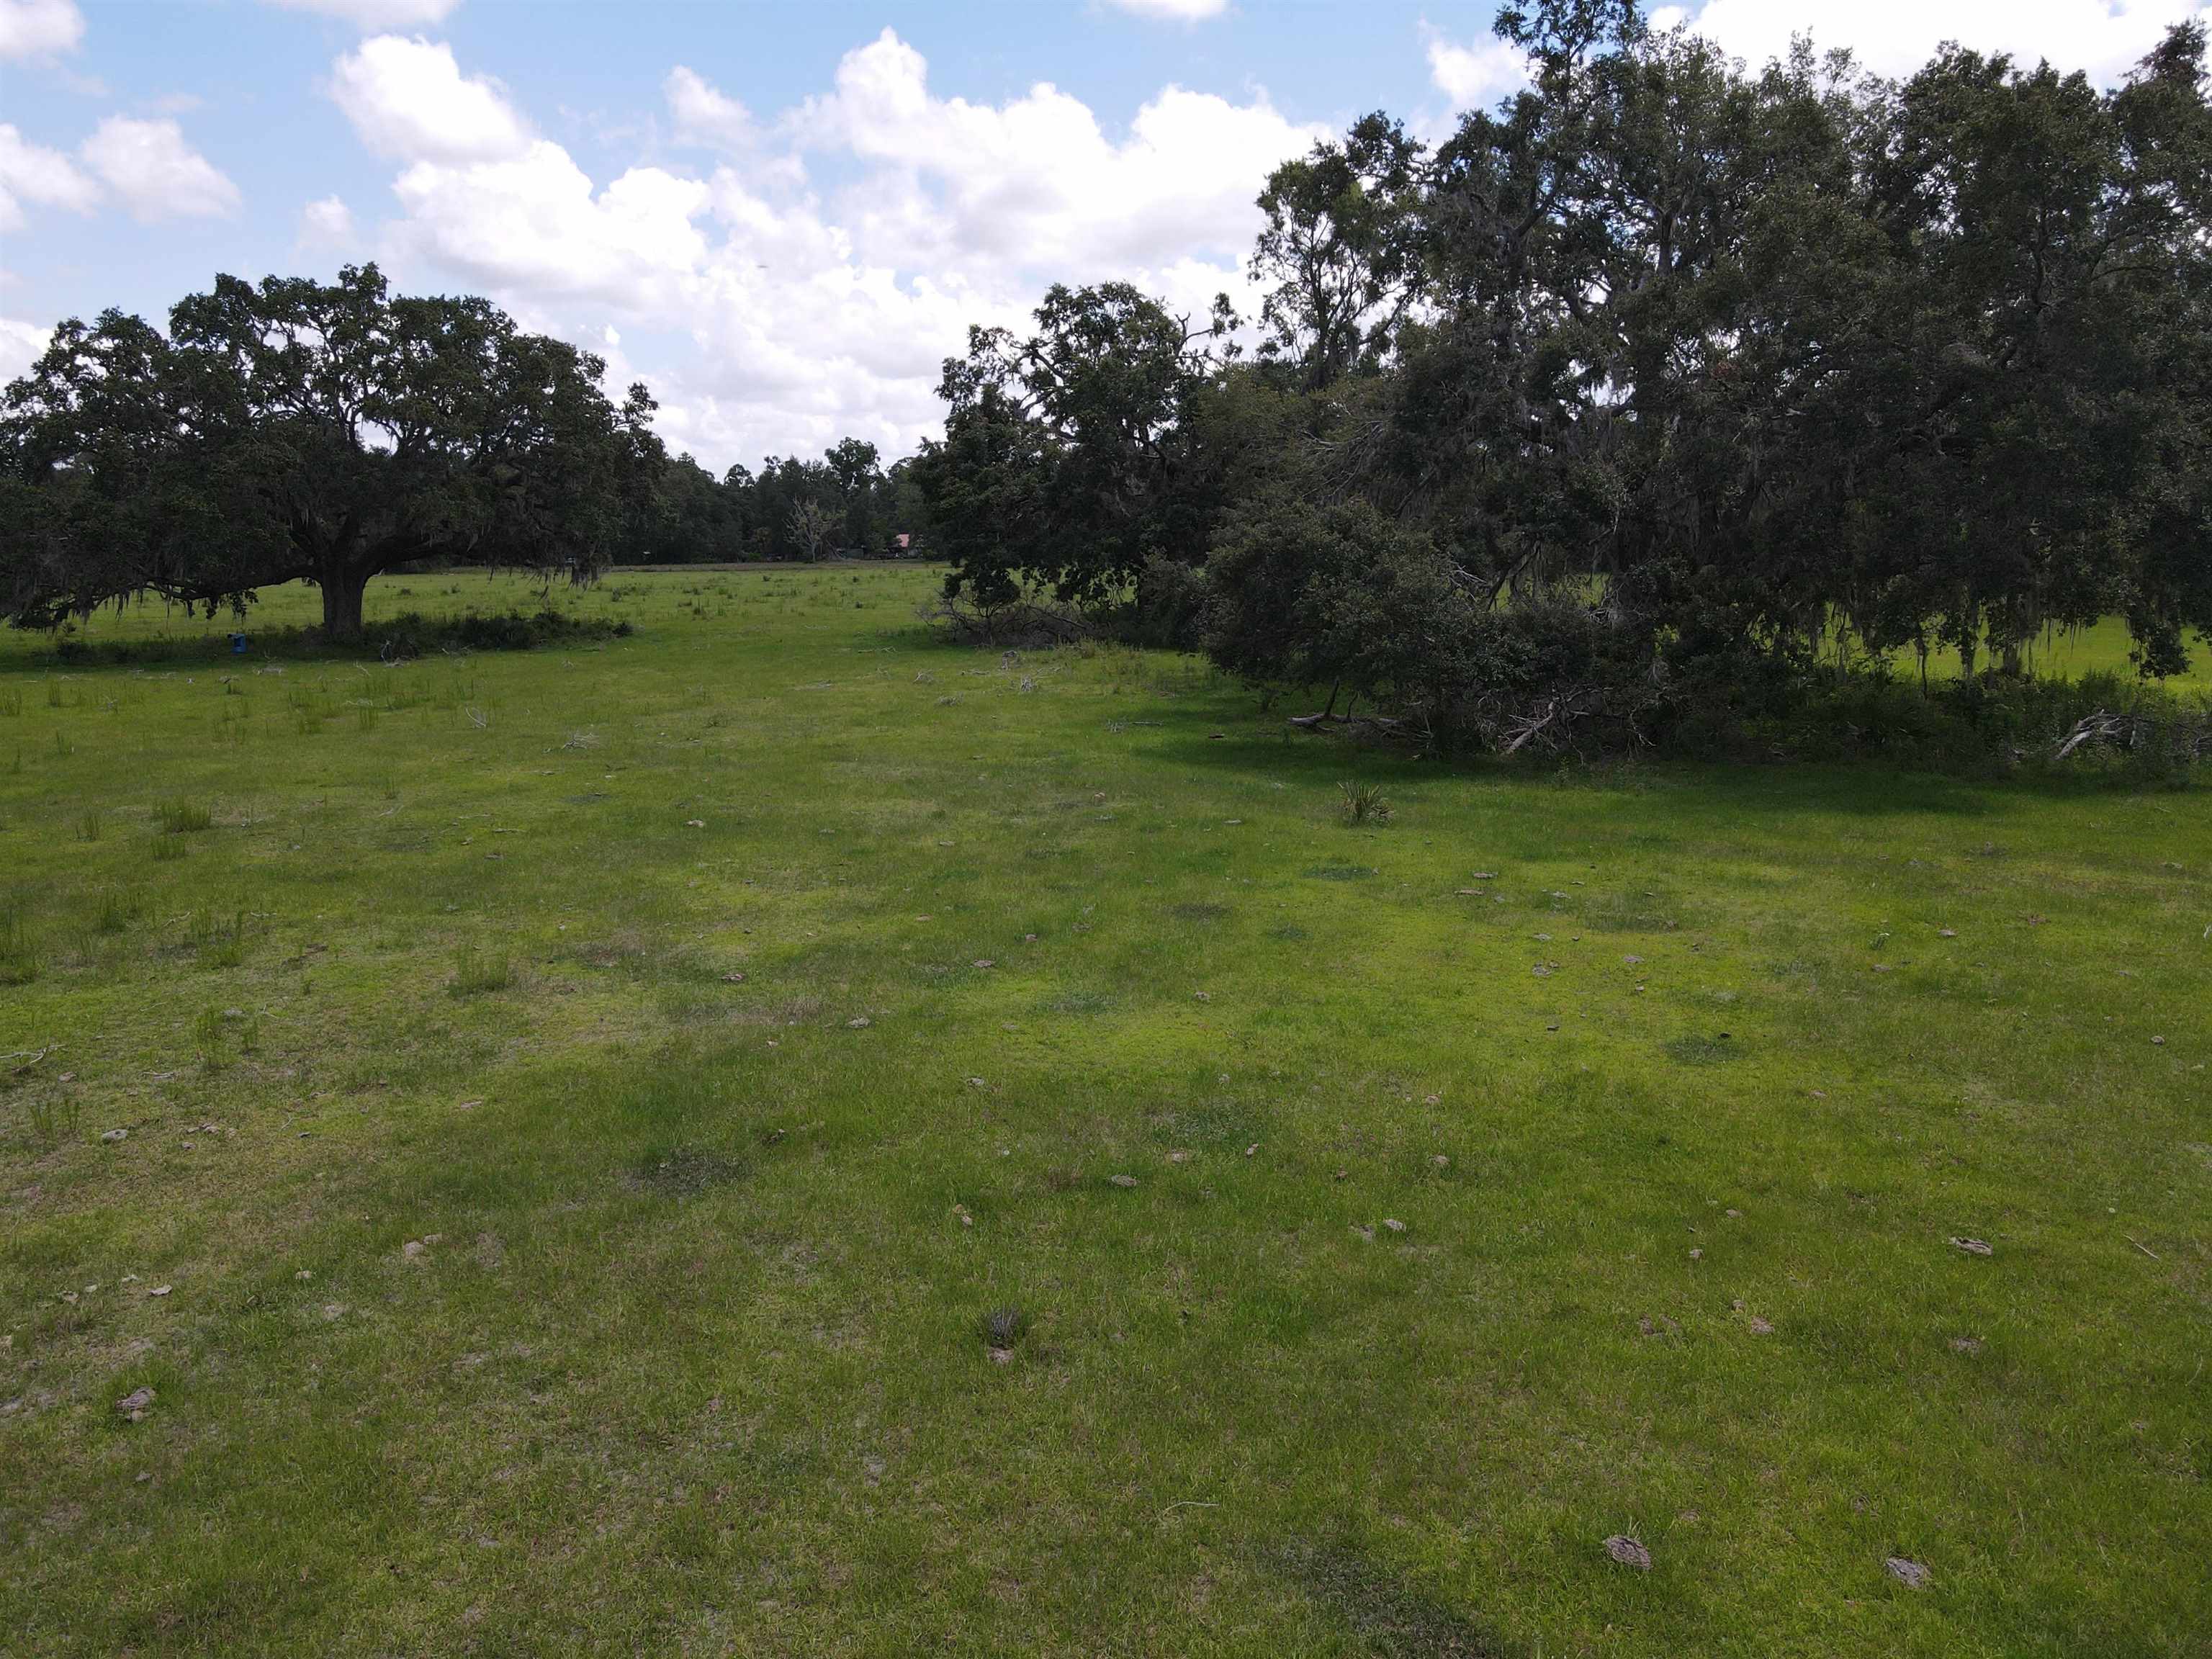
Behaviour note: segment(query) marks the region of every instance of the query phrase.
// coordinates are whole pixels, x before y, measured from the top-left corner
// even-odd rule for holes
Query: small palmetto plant
[[[1342,817],[1346,823],[1355,826],[1380,825],[1389,823],[1394,815],[1394,809],[1388,796],[1378,785],[1347,782],[1339,785],[1342,799]]]
[[[984,1314],[979,1322],[981,1334],[994,1358],[1008,1357],[1027,1334],[1030,1324],[1028,1313],[1018,1306],[1008,1305],[992,1310]]]

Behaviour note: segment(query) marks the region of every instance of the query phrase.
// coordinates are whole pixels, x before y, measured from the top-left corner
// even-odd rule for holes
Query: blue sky
[[[1493,4],[1328,0],[0,0],[0,375],[18,373],[57,319],[115,305],[155,318],[217,272],[324,271],[374,257],[406,289],[489,292],[524,321],[601,350],[617,379],[645,378],[662,399],[665,435],[714,466],[819,449],[849,431],[902,454],[934,428],[936,368],[972,322],[1017,322],[1049,281],[1129,277],[1194,311],[1220,289],[1249,302],[1237,265],[1257,224],[1250,203],[1269,167],[1366,110],[1385,106],[1428,134],[1510,88],[1518,67],[1487,35]],[[1803,27],[1884,72],[1905,71],[1944,37],[2114,76],[2200,0],[1711,0],[1662,11],[1757,61]]]

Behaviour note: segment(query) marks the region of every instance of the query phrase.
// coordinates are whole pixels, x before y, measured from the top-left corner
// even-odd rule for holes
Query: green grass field
[[[1000,657],[936,644],[914,622],[926,572],[632,574],[554,603],[638,626],[601,647],[384,664],[215,658],[76,671],[41,663],[42,637],[0,645],[0,1648],[11,1654],[1689,1655],[2162,1656],[2212,1653],[2212,796],[1812,769],[1454,769],[1299,736],[1197,664],[1116,650]],[[372,614],[535,604],[521,582],[472,576],[378,583]],[[1388,792],[1388,826],[1343,823],[1344,782]],[[254,627],[312,621],[312,593],[270,595]],[[94,637],[204,630],[139,611]],[[1646,1546],[1649,1572],[1608,1559],[1612,1535]]]

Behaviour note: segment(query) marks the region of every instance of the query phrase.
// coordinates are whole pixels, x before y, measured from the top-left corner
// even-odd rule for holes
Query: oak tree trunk
[[[327,569],[319,579],[324,606],[323,634],[327,640],[359,640],[363,631],[363,601],[368,572],[356,567]]]

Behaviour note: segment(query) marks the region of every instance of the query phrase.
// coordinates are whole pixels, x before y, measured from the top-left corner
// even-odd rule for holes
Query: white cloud
[[[1446,95],[1455,111],[1486,108],[1527,83],[1527,61],[1516,49],[1496,37],[1485,37],[1470,45],[1461,45],[1430,31],[1426,51],[1431,81]]]
[[[1122,9],[1140,15],[1184,21],[1194,21],[1218,15],[1226,9],[1229,0],[1109,0],[1110,3]]]
[[[334,195],[305,204],[301,211],[297,243],[303,250],[330,251],[343,250],[353,244],[356,234],[350,208],[340,197]]]
[[[17,228],[24,222],[23,203],[55,206],[82,213],[90,210],[100,199],[99,185],[62,152],[27,143],[12,124],[0,123],[0,231]]]
[[[73,0],[0,0],[0,60],[72,51],[82,39],[85,21]]]
[[[591,180],[560,145],[541,139],[516,158],[458,165],[420,161],[401,173],[393,188],[408,216],[399,229],[404,245],[489,288],[519,290],[537,301],[586,298],[610,306],[636,311],[673,301],[678,281],[703,263],[708,244],[693,222],[709,204],[709,186],[653,167],[630,169],[595,194]]]
[[[679,142],[714,149],[738,149],[750,146],[758,136],[754,120],[743,104],[716,89],[690,68],[678,64],[666,77],[664,87]]]
[[[831,95],[806,102],[788,126],[806,148],[842,149],[878,166],[868,188],[856,194],[855,237],[866,249],[904,268],[981,275],[1017,264],[1081,281],[1104,269],[1126,270],[1194,256],[1232,264],[1248,251],[1260,219],[1253,201],[1272,167],[1308,148],[1328,130],[1291,123],[1261,96],[1244,105],[1170,86],[1137,112],[1126,140],[1111,142],[1085,104],[1046,82],[1001,106],[937,98],[928,90],[924,58],[889,30],[842,60]]]
[[[458,7],[461,0],[264,0],[267,3],[284,9],[313,12],[351,23],[365,33],[440,23]]]
[[[52,329],[21,319],[0,316],[0,386],[24,374],[40,355],[44,354],[51,337]]]
[[[528,326],[559,332],[608,356],[612,382],[645,377],[660,400],[663,435],[718,468],[771,453],[812,454],[851,432],[896,455],[909,453],[942,419],[934,389],[944,357],[962,352],[970,323],[1021,325],[1048,283],[1127,278],[1197,314],[1220,289],[1243,289],[1241,265],[1259,226],[1254,199],[1273,165],[1309,148],[1323,130],[1291,123],[1261,96],[1240,104],[1170,87],[1145,105],[1115,137],[1084,103],[1047,85],[998,106],[935,96],[921,57],[890,32],[846,56],[830,93],[761,122],[690,69],[673,70],[663,87],[678,136],[744,158],[701,177],[645,165],[599,185],[560,144],[541,138],[488,82],[465,79],[447,50],[415,42],[348,55],[331,88],[366,140],[403,163],[392,185],[400,215],[367,238],[403,282],[442,280],[490,294]],[[459,142],[446,99],[455,88],[482,88],[499,114],[459,123],[463,132],[492,131],[495,142]],[[825,198],[808,173],[809,157],[825,158],[840,186]],[[445,125],[413,112],[443,109]]]
[[[1754,65],[1788,52],[1793,34],[1810,33],[1817,50],[1849,46],[1864,68],[1887,76],[1909,75],[1948,40],[1984,52],[2008,52],[2028,64],[2045,57],[2060,69],[2085,70],[2101,82],[2115,81],[2153,47],[2170,25],[2206,11],[2205,0],[1711,0],[1695,9],[1691,27]]]
[[[495,82],[482,77],[463,78],[448,45],[384,34],[365,41],[334,64],[331,94],[364,143],[379,154],[410,160],[454,163],[514,159],[529,151],[532,133]]]
[[[187,143],[177,122],[170,119],[140,119],[118,116],[106,118],[80,149],[86,164],[140,221],[148,222],[172,217],[222,216],[237,211],[241,198],[235,185]]]

